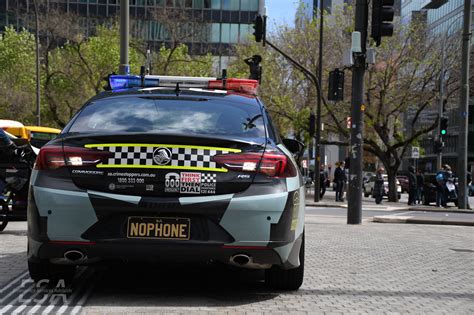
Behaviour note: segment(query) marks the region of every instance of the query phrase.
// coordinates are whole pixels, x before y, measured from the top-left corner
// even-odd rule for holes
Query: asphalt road
[[[345,225],[345,209],[322,209],[308,208],[306,220],[306,242],[305,279],[302,287],[297,292],[288,292],[269,289],[262,283],[262,271],[238,270],[221,266],[189,266],[178,264],[167,266],[131,263],[114,267],[94,267],[80,268],[72,286],[58,289],[33,285],[26,270],[26,222],[11,222],[0,238],[0,314],[23,313],[46,314],[127,314],[131,313],[150,314],[221,314],[233,315],[242,314],[277,314],[370,313],[374,314],[393,313],[415,313],[474,314],[474,295],[472,290],[474,247],[473,227],[406,224],[380,224],[364,220],[363,225]],[[365,211],[364,216],[373,215],[375,211]]]

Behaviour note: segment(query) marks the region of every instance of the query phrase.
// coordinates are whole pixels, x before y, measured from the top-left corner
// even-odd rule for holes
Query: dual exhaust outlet
[[[86,257],[83,252],[82,252],[78,250],[69,250],[64,253],[64,258],[69,262],[73,263],[77,263],[82,261],[86,259]]]
[[[271,268],[272,264],[263,264],[255,263],[252,257],[246,254],[240,253],[241,254],[236,254],[230,257],[229,262],[233,265],[239,267],[253,269],[267,269]]]

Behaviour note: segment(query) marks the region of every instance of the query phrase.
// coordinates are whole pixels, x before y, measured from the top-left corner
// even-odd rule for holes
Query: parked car
[[[396,177],[397,179],[400,183],[401,187],[401,191],[402,193],[410,191],[409,190],[409,181],[407,176],[403,175],[397,175]]]
[[[375,176],[371,176],[367,183],[365,184],[363,189],[364,191],[364,196],[366,197],[373,196],[373,193],[376,176],[374,175]],[[388,196],[389,188],[388,175],[383,175],[384,181],[384,196]],[[400,183],[397,178],[396,182],[398,197],[398,199],[400,199],[402,190]]]
[[[436,202],[437,184],[436,178],[436,174],[424,174],[423,198],[423,205],[428,205]],[[454,177],[454,182],[456,194],[448,194],[447,203],[452,202],[457,206],[458,201],[457,197],[458,187],[458,182],[456,177]]]

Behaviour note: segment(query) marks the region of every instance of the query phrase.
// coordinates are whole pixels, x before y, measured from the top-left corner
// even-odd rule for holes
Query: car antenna
[[[227,69],[222,69],[222,78],[223,88],[226,89],[226,85],[227,73]]]
[[[180,95],[181,91],[180,87],[179,86],[179,82],[176,83],[175,92],[177,97]]]

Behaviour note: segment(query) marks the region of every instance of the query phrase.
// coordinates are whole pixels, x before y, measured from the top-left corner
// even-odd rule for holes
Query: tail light
[[[69,147],[51,146],[49,147],[43,147],[40,151],[36,160],[35,169],[39,170],[50,169],[55,169],[66,166],[83,167],[92,166],[104,161],[112,155],[110,152],[98,150],[76,147]]]
[[[225,154],[213,156],[213,160],[220,165],[230,170],[240,172],[252,172],[261,173],[271,177],[294,177],[297,173],[295,168],[291,162],[285,154],[275,151],[260,153],[255,152],[234,154]]]

